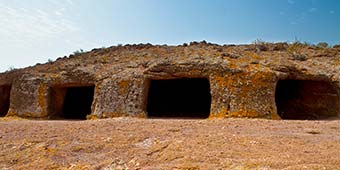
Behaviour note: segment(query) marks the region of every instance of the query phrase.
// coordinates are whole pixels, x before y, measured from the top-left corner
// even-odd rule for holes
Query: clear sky
[[[0,71],[4,71],[12,67],[18,68],[45,62],[49,59],[54,59],[67,55],[79,49],[90,50],[94,48],[130,43],[174,44],[181,44],[185,42],[206,40],[210,42],[222,44],[231,44],[250,43],[257,39],[273,42],[280,41],[292,41],[296,39],[312,43],[323,41],[333,44],[340,44],[340,0],[334,0],[96,0],[0,0]]]

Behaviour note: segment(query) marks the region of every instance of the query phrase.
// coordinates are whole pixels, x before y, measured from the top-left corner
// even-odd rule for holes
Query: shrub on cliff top
[[[310,46],[305,43],[306,44],[304,44],[299,41],[296,41],[294,42],[288,46],[287,50],[289,54],[293,57],[294,60],[304,61],[307,60],[307,56],[302,53],[303,48],[307,46]]]
[[[328,48],[329,47],[328,43],[324,42],[319,42],[316,46],[320,48]]]

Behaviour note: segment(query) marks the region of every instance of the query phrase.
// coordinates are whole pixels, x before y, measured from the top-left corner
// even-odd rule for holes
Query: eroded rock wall
[[[333,88],[331,101],[327,103],[318,102],[333,111],[332,115],[340,114],[338,110],[340,103],[340,49],[330,48],[324,49],[312,48],[307,46],[302,48],[300,53],[305,56],[304,60],[294,58],[285,45],[275,48],[281,44],[269,46],[264,52],[251,45],[239,46],[221,46],[212,44],[200,43],[186,46],[161,46],[143,45],[115,47],[104,49],[96,49],[90,52],[57,60],[56,62],[39,65],[6,73],[0,74],[0,87],[10,86],[10,104],[7,116],[15,115],[23,117],[49,119],[62,115],[63,102],[67,87],[95,86],[91,113],[87,118],[103,118],[124,116],[139,117],[148,117],[147,104],[149,86],[151,80],[187,78],[207,78],[210,83],[211,103],[210,118],[219,117],[243,117],[277,119],[281,118],[277,112],[276,93],[277,83],[281,80],[315,80],[329,83]],[[7,94],[0,91],[5,99]],[[2,103],[0,109],[6,109]]]

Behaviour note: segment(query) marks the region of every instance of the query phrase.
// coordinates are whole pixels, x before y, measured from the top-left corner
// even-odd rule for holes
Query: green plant
[[[309,47],[315,46],[313,43],[305,41],[306,42],[300,43],[304,45],[302,46],[311,46]]]
[[[13,71],[17,69],[13,66],[10,66],[7,70],[7,72]]]
[[[289,46],[287,42],[277,42],[279,43],[274,43],[273,46],[272,50],[273,49],[275,51],[286,51],[288,47]]]
[[[78,55],[84,53],[84,50],[82,49],[78,50],[77,50],[73,52],[74,55]]]
[[[256,39],[253,43],[255,47],[255,50],[259,52],[260,51],[267,51],[268,49],[268,44],[270,44],[260,39]]]
[[[332,46],[334,47],[332,48],[340,48],[340,44],[336,44]]]
[[[307,58],[307,56],[302,53],[303,49],[306,45],[307,44],[304,44],[299,41],[296,41],[294,42],[288,46],[287,50],[289,54],[293,57],[294,60],[305,61]]]
[[[320,42],[315,46],[322,48],[328,48],[329,47],[328,43],[324,42]]]

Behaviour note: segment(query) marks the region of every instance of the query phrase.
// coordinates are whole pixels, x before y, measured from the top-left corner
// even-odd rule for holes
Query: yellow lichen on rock
[[[46,117],[48,116],[47,111],[47,104],[48,106],[47,99],[47,91],[48,89],[47,85],[43,84],[42,83],[39,87],[38,94],[38,102],[41,109],[40,117]]]

